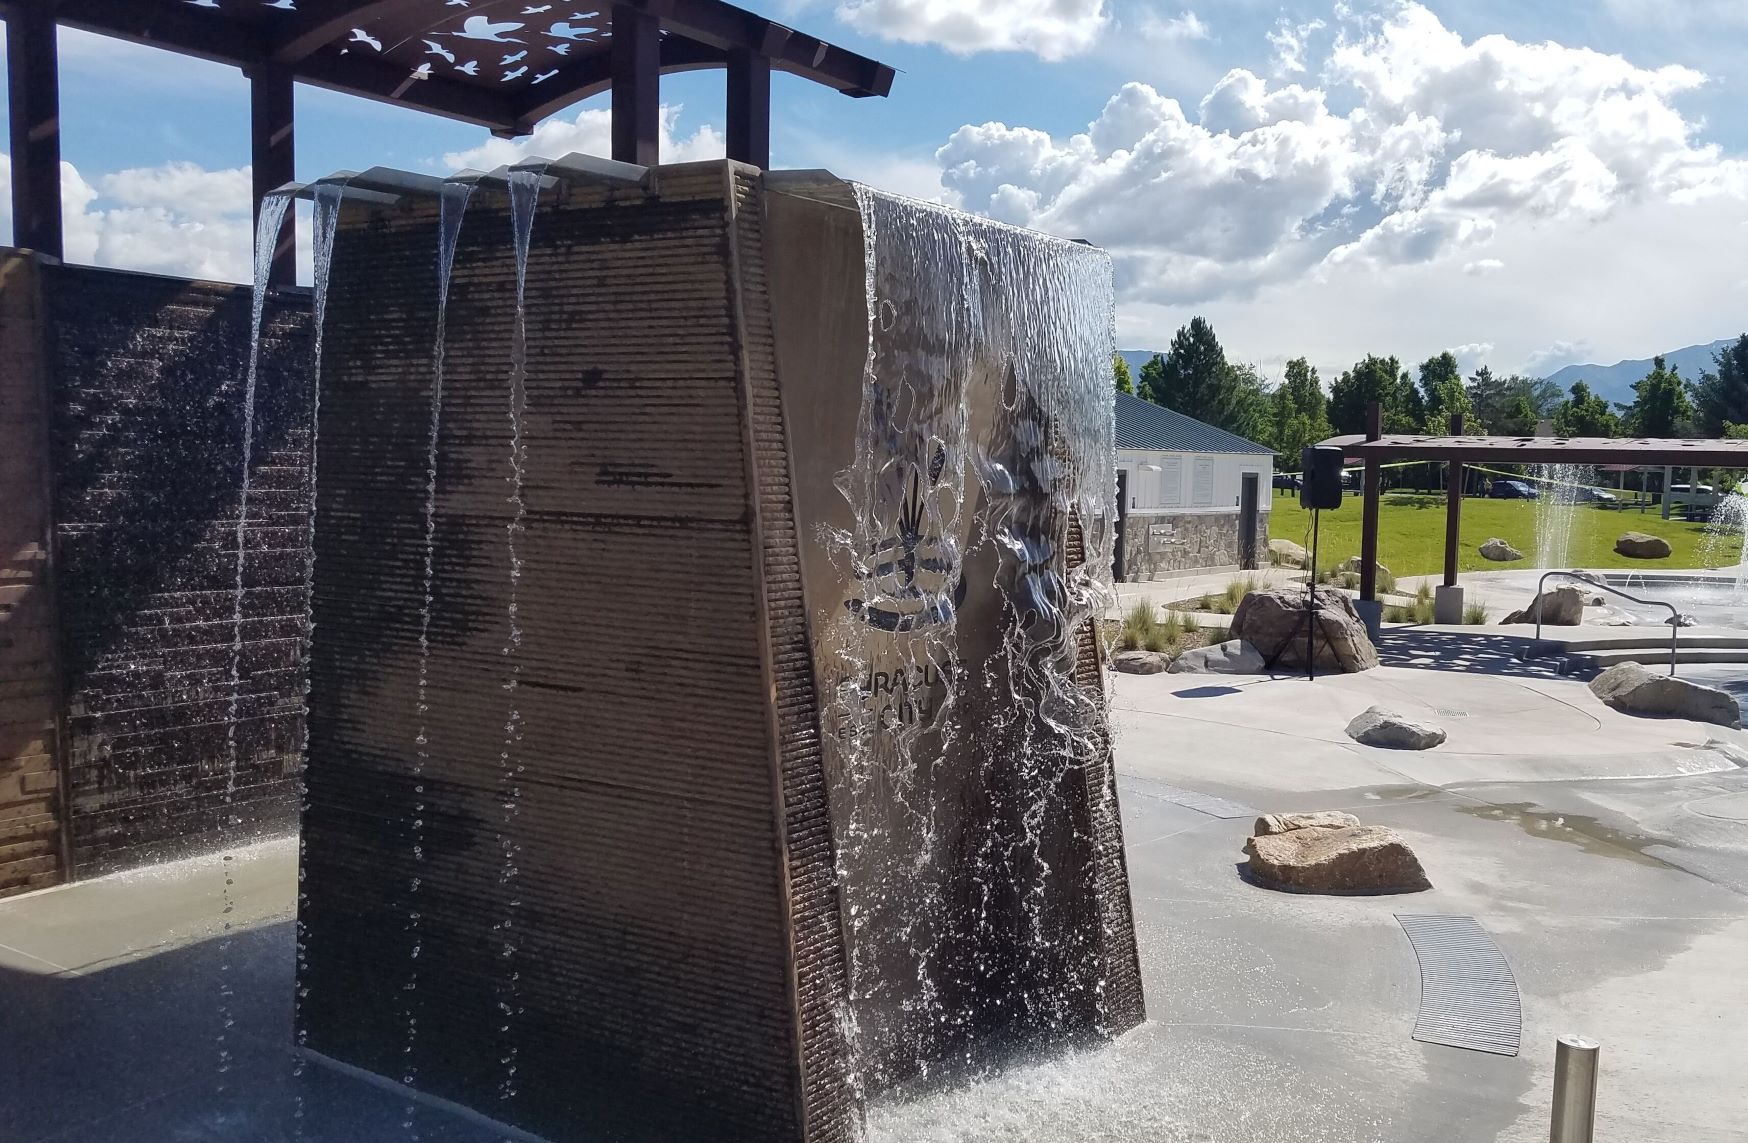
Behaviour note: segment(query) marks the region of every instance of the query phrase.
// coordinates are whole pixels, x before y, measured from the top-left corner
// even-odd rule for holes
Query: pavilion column
[[[771,64],[769,56],[746,49],[738,48],[730,51],[727,64],[727,158],[764,168],[769,168],[770,154]]]
[[[12,4],[6,15],[12,193],[13,245],[60,258],[64,254],[60,166],[61,162],[56,24],[50,4]]]
[[[610,46],[612,159],[649,167],[659,163],[660,100],[660,30],[658,17],[646,11],[623,4],[615,4],[612,11],[612,33]]]
[[[1446,485],[1447,489],[1445,553],[1443,583],[1435,590],[1434,619],[1436,623],[1456,625],[1463,622],[1464,604],[1463,589],[1457,585],[1461,511],[1464,477],[1462,460],[1454,459],[1448,462]],[[1451,437],[1462,437],[1464,430],[1464,415],[1459,411],[1450,416],[1449,429]]]
[[[1361,548],[1360,598],[1357,609],[1373,635],[1378,634],[1382,610],[1377,598],[1377,570],[1381,484],[1381,463],[1373,451],[1367,451],[1364,460],[1364,475]],[[1366,441],[1376,441],[1381,438],[1382,414],[1381,403],[1369,402],[1366,411]]]
[[[270,193],[295,179],[294,116],[294,86],[291,68],[273,63],[263,63],[250,71],[251,105],[252,176],[255,216],[258,225],[264,200]],[[296,285],[297,271],[296,254],[297,232],[295,211],[287,211],[280,231],[275,240],[268,280],[272,286]]]

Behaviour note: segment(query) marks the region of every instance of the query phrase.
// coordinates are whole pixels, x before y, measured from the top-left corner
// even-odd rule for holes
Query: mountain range
[[[1568,365],[1547,376],[1546,380],[1558,385],[1563,393],[1577,380],[1584,380],[1593,391],[1613,402],[1630,404],[1634,398],[1633,386],[1653,369],[1653,359],[1621,360],[1612,365],[1582,364]],[[1667,366],[1677,369],[1684,380],[1697,381],[1702,372],[1715,371],[1715,353],[1734,342],[1734,337],[1707,344],[1697,344],[1662,354]]]
[[[1611,365],[1589,364],[1567,365],[1544,378],[1557,385],[1564,394],[1576,380],[1584,380],[1592,390],[1612,402],[1631,403],[1634,397],[1633,385],[1652,370],[1653,358],[1618,361]],[[1697,381],[1701,373],[1715,370],[1715,354],[1736,339],[1726,338],[1712,343],[1692,345],[1662,354],[1667,365],[1678,369],[1681,376],[1688,381]],[[1138,383],[1141,366],[1155,354],[1149,350],[1120,350],[1119,354],[1128,362],[1132,375]]]

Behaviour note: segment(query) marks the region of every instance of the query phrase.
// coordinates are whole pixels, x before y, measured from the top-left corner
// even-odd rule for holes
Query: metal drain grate
[[[1421,977],[1421,1000],[1413,1036],[1416,1041],[1515,1057],[1521,1046],[1521,1001],[1513,973],[1498,947],[1475,917],[1460,915],[1422,915],[1396,914],[1417,956]]]
[[[1162,800],[1221,819],[1235,819],[1259,816],[1258,811],[1240,803],[1153,780],[1130,776],[1121,776],[1118,788]]]

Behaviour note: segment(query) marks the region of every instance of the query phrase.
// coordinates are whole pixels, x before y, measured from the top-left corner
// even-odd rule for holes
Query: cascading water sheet
[[[1084,866],[1084,823],[1072,821],[1070,783],[1086,780],[1089,761],[1103,761],[1103,695],[1088,693],[1073,677],[1077,631],[1101,617],[1109,601],[1115,462],[1108,372],[1113,345],[1111,264],[1102,252],[856,186],[864,233],[869,344],[854,451],[837,482],[852,526],[823,531],[850,590],[840,613],[819,637],[828,685],[825,717],[839,775],[834,797],[851,988],[840,1018],[856,1082],[869,1092],[929,1071],[971,1045],[1076,1026],[1098,983],[1087,925],[1068,922]],[[1069,567],[1071,522],[1084,542],[1084,561]]]

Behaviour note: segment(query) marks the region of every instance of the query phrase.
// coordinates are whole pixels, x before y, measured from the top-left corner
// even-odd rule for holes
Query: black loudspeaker
[[[1326,446],[1313,446],[1303,449],[1301,457],[1302,468],[1301,505],[1308,509],[1334,509],[1340,507],[1343,499],[1342,468],[1344,456],[1342,448]]]

